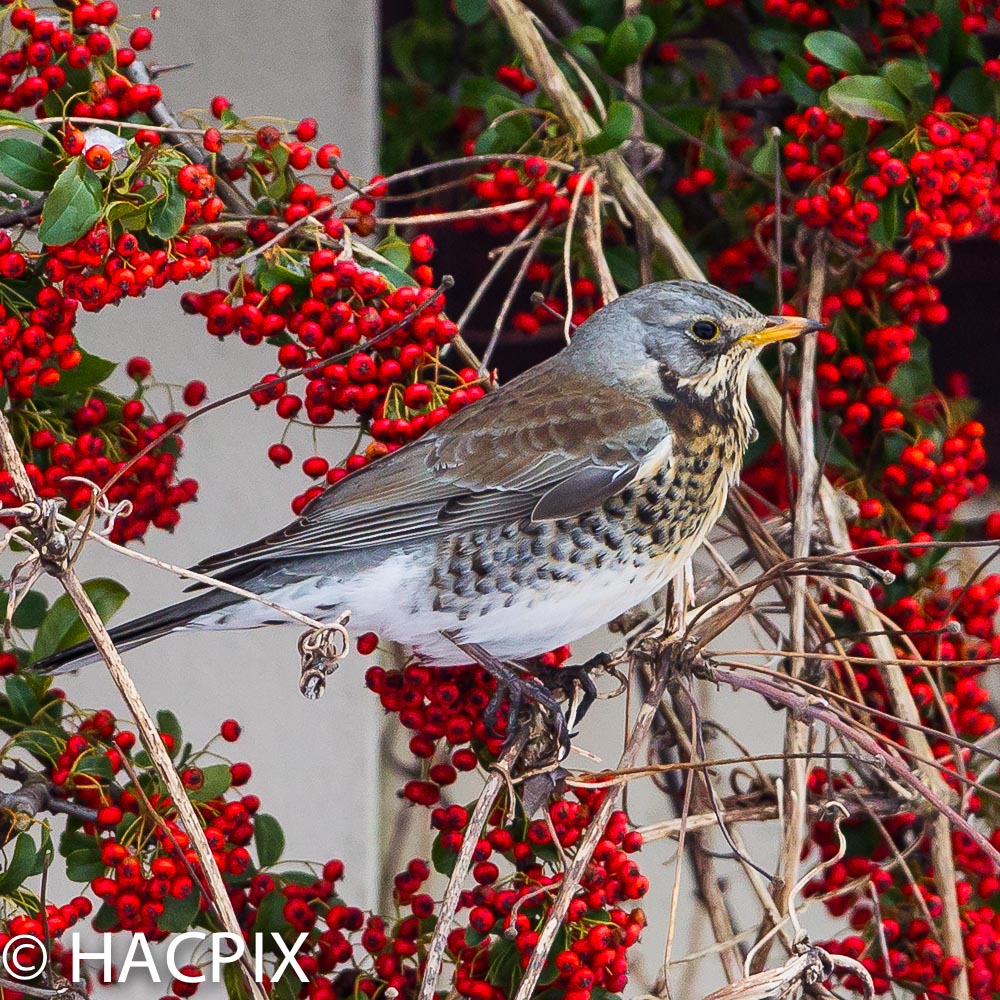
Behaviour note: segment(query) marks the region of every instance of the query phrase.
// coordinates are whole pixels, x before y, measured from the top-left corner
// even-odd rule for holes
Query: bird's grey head
[[[706,398],[743,393],[751,360],[765,344],[795,336],[818,326],[798,317],[768,317],[738,297],[706,283],[680,280],[653,283],[623,296],[591,317],[576,333],[572,349],[576,353],[595,356],[593,363],[601,356],[614,362],[615,378],[626,383],[669,379],[682,391],[688,390]]]

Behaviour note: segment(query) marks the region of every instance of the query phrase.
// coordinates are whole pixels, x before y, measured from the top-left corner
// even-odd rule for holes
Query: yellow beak
[[[805,333],[814,332],[825,328],[825,324],[804,317],[792,316],[775,316],[769,318],[769,325],[760,331],[744,335],[740,340],[754,347],[761,347],[769,343],[795,338]]]

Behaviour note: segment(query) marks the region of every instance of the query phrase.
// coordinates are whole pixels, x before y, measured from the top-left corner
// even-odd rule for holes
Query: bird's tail
[[[111,629],[110,635],[116,647],[121,651],[129,650],[184,627],[196,619],[240,600],[232,594],[218,590],[208,591],[193,598],[154,612]],[[55,675],[73,671],[101,659],[100,654],[91,640],[86,640],[43,658],[30,665],[29,669],[41,675]]]

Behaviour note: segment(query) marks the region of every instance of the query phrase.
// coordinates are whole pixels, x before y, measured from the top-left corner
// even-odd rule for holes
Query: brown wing
[[[630,482],[643,458],[669,438],[669,425],[648,401],[623,389],[602,386],[561,371],[557,356],[448,420],[435,432],[354,473],[318,496],[295,522],[266,538],[205,560],[195,568],[200,572],[239,575],[258,562],[319,555],[381,545],[402,545],[457,530],[507,523],[526,517],[544,520],[580,515],[619,492]]]

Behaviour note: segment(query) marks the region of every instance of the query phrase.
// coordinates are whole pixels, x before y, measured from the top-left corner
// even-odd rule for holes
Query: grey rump
[[[354,634],[371,630],[439,665],[467,662],[469,657],[441,634],[447,630],[501,658],[521,659],[572,641],[601,626],[664,586],[704,539],[722,510],[754,428],[745,390],[750,361],[764,343],[793,336],[810,326],[803,319],[766,317],[746,302],[706,283],[658,282],[621,297],[586,320],[563,351],[457,414],[429,434],[330,487],[287,527],[263,539],[208,559],[195,568],[326,622],[351,609]],[[251,628],[285,620],[274,610],[221,591],[206,590],[198,596],[111,630],[123,650],[178,629]],[[71,670],[98,657],[87,642],[36,663],[34,669],[48,674]]]

